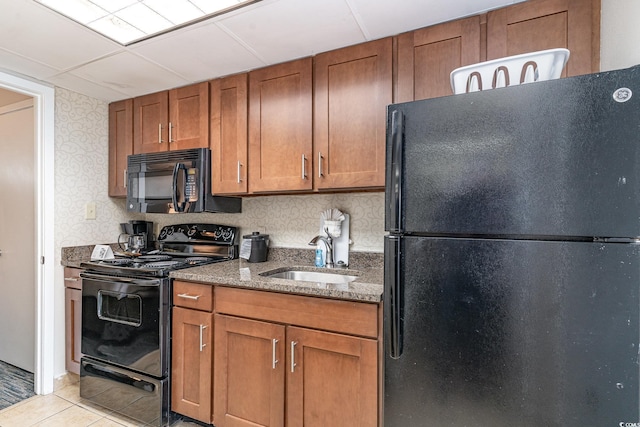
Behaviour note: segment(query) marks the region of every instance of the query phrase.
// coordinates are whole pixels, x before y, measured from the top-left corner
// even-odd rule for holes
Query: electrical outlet
[[[96,203],[94,202],[90,202],[85,205],[85,219],[88,220],[95,220],[96,218]]]

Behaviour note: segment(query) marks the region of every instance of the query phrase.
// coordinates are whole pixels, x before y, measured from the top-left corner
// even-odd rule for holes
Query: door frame
[[[34,390],[36,394],[47,394],[53,392],[54,387],[55,323],[55,285],[54,196],[54,167],[55,91],[53,87],[37,81],[0,72],[0,87],[30,96],[34,98],[35,146],[36,217],[36,255],[33,266],[36,272],[35,331],[35,355]]]

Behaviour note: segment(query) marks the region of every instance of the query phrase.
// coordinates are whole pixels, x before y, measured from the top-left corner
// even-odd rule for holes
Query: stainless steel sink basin
[[[357,276],[343,274],[318,272],[312,271],[290,270],[284,270],[286,271],[268,272],[260,274],[265,277],[291,280],[298,281],[315,282],[337,284],[341,284],[348,283],[355,280]]]

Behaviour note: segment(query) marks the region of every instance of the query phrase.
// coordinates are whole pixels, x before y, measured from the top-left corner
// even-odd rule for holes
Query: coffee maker
[[[122,223],[120,224],[122,232],[118,239],[118,243],[121,249],[133,253],[144,253],[155,249],[154,223],[150,221],[135,220],[131,220],[127,223]],[[125,248],[122,244],[125,240],[121,241],[123,235],[127,235],[127,247]]]

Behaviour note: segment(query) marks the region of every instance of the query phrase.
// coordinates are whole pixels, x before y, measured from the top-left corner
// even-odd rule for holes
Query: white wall
[[[605,71],[629,67],[640,63],[640,24],[638,20],[640,16],[640,0],[602,0],[601,21],[601,70]]]
[[[119,230],[118,224],[127,219],[123,201],[108,198],[108,104],[104,102],[64,89],[56,88],[55,93],[55,264],[55,343],[54,376],[58,377],[65,373],[64,355],[65,342],[64,335],[64,293],[63,268],[60,264],[62,247],[114,242]],[[91,201],[97,204],[97,220],[84,220],[85,204]]]

